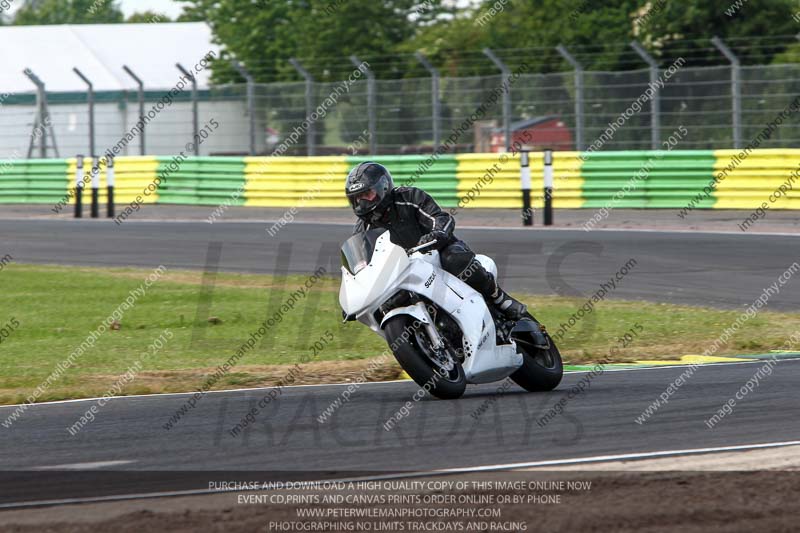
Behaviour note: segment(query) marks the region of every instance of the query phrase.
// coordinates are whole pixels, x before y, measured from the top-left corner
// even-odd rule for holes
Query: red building
[[[571,132],[563,120],[554,116],[545,116],[511,123],[512,143],[517,142],[521,145],[528,147],[532,150],[537,151],[547,148],[558,151],[569,151],[574,150],[574,144]],[[497,153],[505,150],[504,134],[503,127],[492,129],[490,151]]]

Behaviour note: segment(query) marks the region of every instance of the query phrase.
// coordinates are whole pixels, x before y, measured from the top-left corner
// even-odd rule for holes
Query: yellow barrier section
[[[715,176],[728,167],[727,177],[718,183],[714,196],[717,200],[714,209],[754,209],[767,202],[770,209],[800,209],[800,149],[765,149],[753,150],[745,159],[741,159],[742,150],[728,149],[714,151],[716,161],[714,166]],[[786,192],[778,190],[782,185]],[[775,201],[770,201],[771,194]]]
[[[462,207],[487,208],[522,208],[522,201],[520,179],[520,154],[481,153],[456,155],[458,184],[457,188]],[[558,208],[580,208],[584,202],[582,194],[583,180],[581,170],[580,152],[565,152],[553,152],[554,188],[553,207]],[[534,208],[539,209],[543,207],[543,182],[544,156],[542,152],[529,152],[531,175],[531,203]]]
[[[553,152],[554,186],[553,207],[558,208],[579,208],[584,205],[585,199],[583,195],[584,179],[581,170],[583,163],[579,157],[581,152],[573,151]],[[543,177],[544,157],[541,152],[536,152],[537,165],[535,173],[532,166],[532,186],[533,190],[543,191]],[[543,193],[535,195],[537,202],[536,207],[543,207]]]
[[[317,157],[244,157],[246,185],[245,190],[245,206],[278,207],[348,207],[344,192],[345,180],[349,167],[345,156],[321,156]]]
[[[143,191],[152,184],[157,176],[159,163],[155,157],[126,156],[115,158],[114,163],[115,188],[114,195],[115,205],[127,204],[135,200],[137,196],[141,196],[142,202],[147,204],[156,203],[158,199],[158,189],[146,196]],[[91,183],[90,176],[93,162],[90,158],[84,158],[84,169],[85,186],[83,194],[83,203],[88,206],[91,201]],[[77,158],[69,158],[67,162],[67,188],[75,187],[75,175],[77,167]],[[107,172],[104,165],[100,172],[100,183],[99,198],[100,204],[105,204],[107,200]],[[74,197],[70,199],[71,205],[75,203]]]

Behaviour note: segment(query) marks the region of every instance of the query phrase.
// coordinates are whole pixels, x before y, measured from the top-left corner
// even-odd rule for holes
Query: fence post
[[[710,40],[720,52],[728,59],[731,64],[731,84],[732,106],[732,114],[733,136],[734,148],[741,149],[741,117],[742,113],[741,102],[741,66],[739,58],[735,55],[719,37],[715,36]]]
[[[522,149],[520,159],[521,173],[520,177],[523,203],[523,210],[522,214],[523,226],[533,226],[533,216],[531,208],[531,198],[530,194],[531,190],[531,173],[529,159],[529,150]]]
[[[500,58],[496,56],[492,50],[484,47],[483,52],[501,71],[503,77],[509,84],[503,95],[503,117],[505,144],[505,151],[509,153],[511,146],[511,89],[510,85],[511,73],[507,66]]]
[[[307,140],[307,156],[315,156],[316,131],[315,122],[310,119],[314,106],[313,92],[314,78],[295,58],[290,58],[289,61],[292,65],[305,80],[305,117],[309,124],[306,136]]]
[[[544,196],[544,225],[549,226],[553,224],[553,209],[552,205],[553,185],[553,151],[550,149],[544,149],[544,170],[543,174]]]
[[[574,69],[575,97],[575,117],[576,139],[576,150],[580,151],[584,150],[584,115],[583,111],[584,105],[584,73],[582,65],[573,57],[563,45],[558,45],[556,48],[559,53]]]
[[[376,87],[374,74],[368,67],[365,72],[367,79],[368,119],[368,126],[370,137],[370,154],[373,155],[377,154],[377,137],[376,126],[377,119],[376,110]],[[353,65],[360,69],[365,64],[354,55],[350,55],[350,60]]]
[[[96,157],[95,142],[95,97],[92,82],[75,66],[73,70],[77,76],[81,78],[88,85],[88,92],[87,97],[89,120],[89,152],[91,157]]]
[[[433,140],[433,149],[434,153],[439,147],[441,142],[441,128],[440,123],[441,117],[440,84],[440,76],[439,72],[428,60],[423,53],[418,51],[415,56],[431,75],[432,112]]]
[[[123,70],[137,83],[138,89],[138,95],[139,113],[141,126],[140,139],[140,155],[145,155],[146,149],[145,129],[144,112],[145,99],[144,98],[144,86],[143,82],[127,65],[123,65]]]
[[[40,152],[40,158],[47,158],[47,141],[48,129],[52,141],[53,147],[56,157],[60,157],[58,151],[54,131],[50,117],[49,110],[47,102],[46,89],[44,82],[27,67],[23,72],[34,84],[37,88],[36,102],[37,110],[31,134],[27,156],[29,159],[31,157],[35,143],[39,140]]]
[[[29,70],[24,72],[36,86],[37,90],[36,97],[36,115],[34,121],[31,139],[29,146],[27,158],[31,158],[38,128],[38,133],[41,137],[39,144],[40,156],[43,159],[47,157],[46,135],[42,135],[42,131],[39,129],[42,122],[42,118],[44,114],[44,97],[45,87],[41,80],[37,77]]]
[[[658,72],[659,66],[657,61],[636,41],[631,41],[630,45],[637,53],[649,66],[649,76],[650,86],[654,93],[651,102],[651,146],[652,150],[657,150],[660,146],[660,92],[658,84]]]
[[[249,118],[249,155],[256,156],[256,137],[255,106],[255,84],[254,79],[250,73],[246,70],[244,66],[234,59],[230,61],[234,68],[246,81],[246,90],[247,106]]]
[[[190,79],[192,84],[191,99],[192,97],[193,127],[193,142],[195,157],[200,155],[199,121],[198,96],[197,81],[196,76],[184,68],[180,63],[176,63],[176,67],[182,74]]]

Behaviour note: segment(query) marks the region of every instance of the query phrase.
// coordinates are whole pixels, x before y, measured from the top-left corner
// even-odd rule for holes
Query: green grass
[[[122,390],[124,394],[194,390],[201,385],[208,374],[230,357],[270,314],[307,280],[306,275],[275,278],[266,275],[218,274],[207,312],[197,317],[203,284],[200,272],[168,271],[122,316],[120,329],[107,332],[55,383],[46,390],[38,400],[69,398],[103,394],[136,360],[142,360],[144,370]],[[141,269],[103,269],[9,264],[0,275],[0,328],[14,319],[21,325],[0,343],[0,403],[15,403],[25,398],[100,325],[152,271]],[[258,343],[214,388],[259,386],[276,382],[286,371],[274,365],[291,365],[312,354],[315,341],[322,341],[326,347],[307,365],[310,381],[343,380],[385,349],[384,341],[359,323],[342,324],[338,301],[338,279],[326,278],[314,286],[281,323],[268,331],[266,344]],[[574,326],[559,343],[566,361],[573,363],[596,361],[608,356],[618,338],[639,324],[642,330],[629,346],[615,354],[615,360],[654,359],[701,353],[738,316],[739,312],[640,302],[606,301]],[[763,312],[747,322],[718,354],[756,352],[780,347],[790,334],[800,329],[800,315]],[[548,296],[521,296],[553,334],[584,302],[580,300]],[[148,347],[167,328],[174,335],[158,353],[142,357]]]

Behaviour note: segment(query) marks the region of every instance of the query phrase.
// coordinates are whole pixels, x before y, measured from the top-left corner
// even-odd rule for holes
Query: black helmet
[[[381,213],[391,200],[391,192],[394,187],[392,176],[386,168],[378,163],[367,161],[358,165],[351,170],[347,177],[345,191],[349,202],[356,216],[363,217],[374,212]]]

